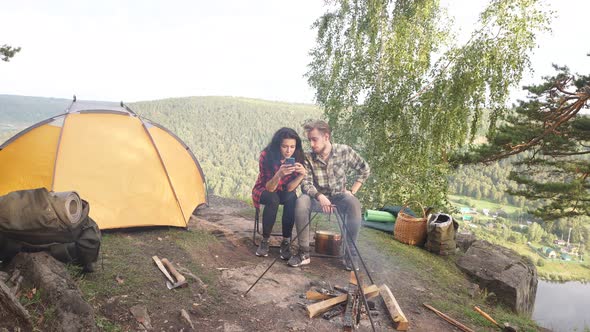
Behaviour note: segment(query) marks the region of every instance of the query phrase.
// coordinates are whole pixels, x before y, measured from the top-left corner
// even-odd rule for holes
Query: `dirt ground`
[[[188,231],[165,228],[107,232],[101,259],[95,272],[78,278],[86,299],[94,308],[99,329],[103,331],[140,331],[146,329],[131,312],[131,308],[146,309],[153,331],[221,331],[228,332],[251,331],[328,331],[343,330],[341,315],[329,320],[318,317],[309,319],[304,306],[313,302],[305,299],[305,292],[315,285],[334,285],[347,286],[350,272],[344,270],[341,260],[312,257],[312,264],[299,268],[290,268],[280,258],[245,298],[244,293],[267,268],[278,255],[278,248],[272,248],[268,258],[255,257],[256,248],[252,243],[253,218],[243,213],[250,207],[243,202],[210,196],[210,206],[199,210],[189,223]],[[375,283],[388,285],[410,322],[410,331],[459,331],[423,307],[422,303],[441,299],[440,295],[431,291],[432,287],[403,268],[403,262],[398,262],[396,258],[365,242],[360,248],[361,255],[365,259]],[[165,286],[163,277],[152,261],[152,255],[168,258],[188,278],[188,287],[169,290]],[[379,298],[374,298],[379,314],[374,319],[376,331],[393,331],[392,324]],[[37,314],[38,330],[43,331],[48,321],[43,312],[47,305],[34,304],[27,308]],[[372,331],[369,320],[364,318],[359,327],[358,331]],[[194,327],[180,315],[183,308],[187,313]],[[191,276],[197,276],[206,284],[205,288]],[[362,282],[370,283],[365,273]],[[29,291],[24,287],[23,294]]]
[[[200,211],[196,221],[191,227],[206,229],[219,235],[225,245],[222,252],[215,254],[223,259],[225,268],[220,279],[224,289],[230,290],[227,306],[237,310],[229,317],[224,313],[226,323],[233,327],[224,327],[224,331],[330,331],[342,329],[342,322],[339,316],[329,321],[318,317],[309,319],[302,304],[313,303],[304,299],[303,294],[312,287],[309,285],[324,281],[331,285],[347,286],[350,273],[344,269],[340,259],[312,257],[312,264],[299,268],[290,268],[280,258],[244,299],[241,296],[264,271],[278,255],[278,248],[272,248],[269,257],[261,258],[254,255],[256,248],[252,243],[253,219],[238,215],[245,208],[238,202],[225,199],[213,198],[209,207]],[[361,255],[366,261],[373,279],[377,285],[387,284],[393,293],[411,323],[410,331],[458,331],[447,323],[441,320],[422,306],[422,302],[427,302],[435,295],[429,293],[428,288],[396,265],[395,257],[388,257],[379,250],[370,246],[362,246]],[[375,302],[380,311],[374,322],[377,331],[393,330],[391,322],[384,309],[381,301],[375,298]],[[359,327],[359,331],[371,331],[369,319],[363,319]],[[369,283],[368,277],[364,273],[363,281]]]

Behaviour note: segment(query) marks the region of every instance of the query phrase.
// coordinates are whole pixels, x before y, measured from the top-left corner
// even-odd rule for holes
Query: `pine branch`
[[[590,86],[585,86],[574,93],[567,93],[575,95],[575,102],[571,103],[567,103],[567,99],[563,98],[560,103],[558,108],[550,113],[547,117],[550,120],[545,122],[546,129],[540,134],[527,142],[510,147],[510,151],[503,152],[481,160],[482,162],[486,163],[503,159],[509,156],[518,154],[528,150],[535,146],[539,145],[548,135],[559,133],[556,129],[572,119],[586,104],[590,99]],[[556,89],[562,92],[566,90],[562,86],[571,80],[571,78],[567,78],[556,82],[551,90]]]

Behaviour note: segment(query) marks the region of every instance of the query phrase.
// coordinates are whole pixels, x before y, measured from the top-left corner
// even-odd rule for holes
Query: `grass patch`
[[[181,248],[189,253],[193,253],[197,256],[210,251],[208,250],[213,246],[220,245],[219,241],[216,236],[208,232],[200,230],[190,230],[188,231],[175,229],[171,229],[167,232],[167,236]],[[221,291],[214,285],[220,272],[210,267],[202,266],[200,263],[193,260],[189,260],[184,267],[190,270],[195,275],[199,277],[204,283],[208,285],[207,294],[215,300],[219,300],[221,297]]]
[[[507,204],[502,204],[486,200],[478,200],[474,198],[466,196],[452,195],[448,195],[448,199],[456,206],[466,206],[459,201],[465,201],[469,202],[469,207],[474,207],[479,210],[484,209],[489,209],[491,212],[499,210],[502,210],[509,214],[512,214],[516,212],[522,212],[521,208],[513,205]]]
[[[396,257],[395,264],[400,267],[421,279],[427,284],[434,284],[448,291],[449,295],[460,296],[468,296],[466,288],[459,286],[465,283],[464,277],[460,270],[455,265],[455,256],[442,257],[431,253],[418,247],[406,245],[395,240],[391,234],[366,228],[360,234],[360,239],[359,244],[362,252],[370,242],[370,245],[378,248],[389,257]]]
[[[151,258],[141,247],[136,245],[132,238],[126,234],[122,233],[108,233],[102,235],[102,242],[101,246],[102,256],[97,265],[98,273],[92,273],[84,276],[79,279],[79,286],[86,300],[90,302],[97,297],[101,296],[107,298],[127,294],[131,295],[138,289],[147,288],[152,281],[147,273],[138,273],[137,266],[152,266]],[[102,270],[102,264],[104,264],[104,270]]]
[[[96,325],[100,331],[107,332],[122,332],[123,330],[118,324],[114,323],[102,316],[97,316],[95,317]]]
[[[28,311],[31,316],[31,322],[33,325],[33,330],[38,331],[55,330],[56,318],[57,320],[56,312],[56,308],[42,299],[42,290],[34,288],[23,288],[21,291],[21,296],[19,297],[19,301],[24,308]]]

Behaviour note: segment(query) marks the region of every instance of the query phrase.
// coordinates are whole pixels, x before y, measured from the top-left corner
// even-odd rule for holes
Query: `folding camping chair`
[[[311,227],[311,225],[318,215],[323,214],[328,216],[329,223],[333,214],[337,217],[336,221],[339,225],[341,238],[341,246],[339,255],[331,255],[315,253],[312,254],[313,257],[328,258],[342,258],[344,255],[344,247],[346,244],[347,239],[346,234],[346,228],[343,219],[334,206],[332,213],[325,213],[320,210],[313,210],[310,212],[309,227]],[[260,241],[257,241],[257,234],[262,238],[261,225],[261,219],[260,221],[261,209],[256,207],[255,213],[252,240],[254,246],[258,246]],[[270,236],[282,236],[282,232],[271,232]],[[314,232],[310,233],[314,236],[318,226],[319,220],[316,220],[316,226]],[[270,247],[276,248],[281,246],[277,245],[270,245]]]

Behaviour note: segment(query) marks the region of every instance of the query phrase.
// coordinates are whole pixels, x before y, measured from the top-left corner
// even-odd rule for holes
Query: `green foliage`
[[[5,44],[1,46],[0,47],[0,60],[7,62],[17,53],[20,52],[21,48],[19,47],[13,47],[9,45]]]
[[[20,131],[31,125],[55,115],[63,113],[66,108],[72,101],[63,99],[36,97],[27,97],[8,95],[0,95],[0,144]]]
[[[527,237],[529,241],[534,242],[539,242],[546,234],[545,230],[537,223],[535,222],[529,226],[527,233]]]
[[[313,57],[308,74],[309,82],[316,90],[316,97],[334,129],[335,140],[351,144],[360,151],[372,167],[372,177],[360,197],[372,206],[417,199],[431,206],[446,202],[448,168],[446,162],[448,152],[462,145],[469,136],[473,136],[483,122],[483,109],[495,110],[489,123],[493,127],[508,95],[508,88],[517,84],[528,61],[528,53],[535,45],[535,32],[547,28],[547,14],[541,11],[539,1],[523,0],[494,0],[480,16],[480,25],[468,43],[461,46],[453,45],[450,38],[449,23],[436,0],[418,1],[342,1],[334,1],[333,9],[316,20],[317,44],[311,53]]]
[[[509,179],[511,172],[517,168],[511,163],[520,160],[524,157],[516,156],[507,159],[491,163],[488,165],[461,165],[451,171],[449,175],[449,191],[451,194],[467,196],[477,198],[479,192],[482,200],[504,204],[508,204],[516,206],[527,211],[538,208],[540,204],[536,202],[527,202],[524,197],[510,195],[507,191],[515,191],[525,187]]]

